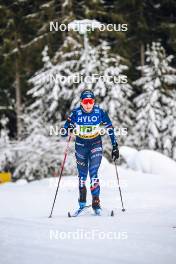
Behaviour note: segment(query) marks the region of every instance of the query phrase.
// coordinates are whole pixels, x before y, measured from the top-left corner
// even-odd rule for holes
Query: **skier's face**
[[[81,104],[83,108],[86,112],[91,112],[93,108],[94,104],[94,99],[89,100],[91,99],[85,99],[81,101]]]

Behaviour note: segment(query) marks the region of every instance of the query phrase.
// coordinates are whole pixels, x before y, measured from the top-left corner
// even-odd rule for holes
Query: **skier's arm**
[[[110,119],[107,112],[106,112],[102,110],[102,120],[103,124],[108,131],[108,134],[110,137],[112,145],[113,146],[117,145],[117,140],[115,135],[114,128]]]
[[[104,112],[102,109],[102,119],[103,123],[108,130],[108,134],[110,137],[112,145],[112,158],[114,161],[119,158],[119,152],[118,145],[115,134],[113,126],[111,121],[109,117],[107,112]]]
[[[75,111],[73,110],[69,116],[68,116],[63,128],[65,129],[66,133],[63,135],[61,136],[67,136],[68,135],[68,131],[70,128],[70,132],[74,129],[75,117]]]

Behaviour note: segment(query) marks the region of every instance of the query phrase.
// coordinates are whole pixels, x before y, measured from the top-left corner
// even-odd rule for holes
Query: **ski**
[[[77,217],[78,216],[87,209],[91,207],[91,205],[88,205],[82,208],[80,208],[77,210],[72,214],[69,212],[68,213],[68,217]]]
[[[80,208],[77,210],[72,214],[69,212],[68,211],[68,216],[69,218],[74,217],[75,217],[79,216],[82,212],[87,211],[85,210],[91,207],[91,205],[87,205],[89,206],[86,206],[82,208]],[[101,212],[103,211],[101,210],[102,211],[98,210],[93,210],[94,214],[91,215],[97,216],[101,216],[102,214]],[[114,215],[114,210],[111,210],[109,216],[113,217]]]

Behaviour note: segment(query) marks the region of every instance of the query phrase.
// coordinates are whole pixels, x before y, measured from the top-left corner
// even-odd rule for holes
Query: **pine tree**
[[[77,58],[80,54],[79,50],[80,46],[78,42],[71,37],[69,35],[65,40],[63,44],[55,55],[52,63],[47,53],[48,49],[46,46],[42,54],[43,56],[44,67],[32,77],[29,81],[32,84],[33,88],[29,90],[28,94],[32,94],[31,95],[35,101],[30,105],[29,110],[39,117],[43,116],[46,122],[47,121],[57,122],[61,120],[70,107],[74,94],[77,84],[75,82],[79,72],[78,67]]]
[[[57,13],[55,9],[54,1],[47,1],[39,0],[32,4],[30,0],[20,1],[9,1],[2,1],[0,8],[1,19],[0,34],[0,61],[1,59],[0,71],[6,73],[1,80],[1,84],[5,91],[8,86],[8,92],[2,93],[5,95],[6,103],[6,107],[12,105],[8,95],[6,94],[11,94],[10,98],[14,97],[14,89],[15,91],[15,107],[17,122],[17,136],[20,136],[22,128],[21,120],[23,100],[26,95],[27,83],[30,74],[38,68],[41,63],[39,53],[46,42],[52,43],[51,42],[56,39],[56,35],[51,32],[48,32],[49,26],[49,22],[57,16]],[[4,57],[1,57],[2,53]]]
[[[34,117],[37,118],[41,118],[47,121],[50,117],[51,119],[52,112],[53,102],[57,101],[57,97],[55,98],[51,98],[53,94],[52,93],[54,89],[52,90],[51,88],[56,87],[55,83],[52,77],[52,74],[54,70],[54,66],[51,61],[48,55],[48,48],[46,45],[42,53],[43,58],[42,59],[42,60],[44,64],[44,67],[33,76],[29,81],[33,86],[33,88],[28,91],[29,96],[31,94],[35,101],[29,106],[29,110]]]
[[[160,43],[152,43],[152,46],[147,48],[146,55],[146,62],[147,64],[142,67],[138,67],[138,69],[143,71],[144,76],[134,82],[135,85],[141,88],[141,94],[135,98],[134,102],[135,102],[137,109],[136,121],[136,125],[133,132],[135,144],[139,147],[162,150],[163,146],[163,121],[170,112],[170,107],[168,103],[169,98],[167,94],[168,85],[173,85],[175,82],[174,69],[168,65],[171,60],[171,56],[166,56],[164,48],[162,47]],[[169,127],[166,128],[169,129]]]
[[[4,145],[8,144],[9,140],[9,131],[7,127],[8,122],[9,122],[8,118],[4,115],[3,115],[0,121],[0,129],[1,127],[0,132],[0,144],[6,146]]]
[[[3,115],[0,121],[0,171],[8,171],[11,169],[12,165],[12,163],[15,158],[13,154],[12,149],[9,138],[9,134],[8,123],[9,122],[8,118],[4,115]]]
[[[162,145],[164,153],[168,156],[176,160],[176,103],[175,105],[176,99],[176,92],[175,88],[174,88],[169,91],[167,96],[164,101],[165,117],[163,121],[163,127],[164,131],[162,137]],[[176,76],[175,78],[175,83],[176,81]]]

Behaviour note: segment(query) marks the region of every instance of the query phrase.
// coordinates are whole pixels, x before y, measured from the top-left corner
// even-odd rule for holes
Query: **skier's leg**
[[[89,168],[90,182],[90,186],[92,197],[92,207],[95,208],[100,208],[100,202],[99,198],[100,192],[100,186],[98,176],[98,170],[100,166],[102,158],[102,144],[101,140],[96,140],[91,146],[91,148],[89,156]]]
[[[76,153],[75,151],[77,166],[79,181],[79,200],[78,198],[80,208],[84,207],[86,204],[87,189],[86,188],[86,182],[88,171],[88,150],[83,143],[81,144],[78,142],[76,142],[75,147]]]

